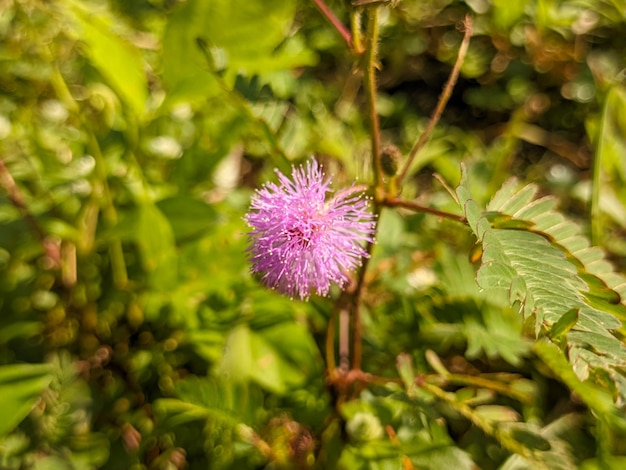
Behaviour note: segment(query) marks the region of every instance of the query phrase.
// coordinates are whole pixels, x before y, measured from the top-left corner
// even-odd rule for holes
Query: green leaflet
[[[483,248],[482,262],[477,275],[477,282],[484,289],[499,288],[508,289],[511,303],[520,302],[524,317],[534,317],[536,336],[549,336],[563,346],[573,368],[580,380],[590,379],[604,384],[607,376],[614,383],[610,388],[619,403],[626,399],[625,379],[621,371],[626,364],[626,347],[614,331],[622,329],[622,320],[626,318],[626,307],[623,302],[626,285],[625,280],[613,271],[600,249],[591,246],[585,237],[581,236],[579,227],[554,210],[555,201],[548,197],[537,199],[537,189],[533,184],[520,188],[515,180],[508,181],[494,197],[485,210],[479,210],[467,187],[465,170],[461,184],[457,191],[460,203],[464,208],[470,226]]]
[[[0,403],[0,436],[4,436],[15,428],[30,412],[36,406],[41,394],[48,385],[52,379],[51,368],[48,364],[13,364],[0,367],[0,395],[2,399]]]
[[[178,426],[196,420],[207,420],[216,421],[229,426],[235,426],[241,422],[252,423],[255,419],[255,411],[261,404],[263,397],[261,391],[256,387],[235,381],[228,380],[220,381],[211,377],[197,377],[193,376],[180,381],[176,388],[176,398],[161,398],[155,402],[155,412],[162,419],[166,420],[169,426]]]
[[[313,340],[308,332],[297,323],[289,322],[283,322],[255,330],[243,324],[236,327],[230,332],[224,348],[224,353],[220,363],[219,370],[222,376],[242,383],[251,380],[266,389],[278,394],[283,394],[303,384],[318,368],[318,360]]]

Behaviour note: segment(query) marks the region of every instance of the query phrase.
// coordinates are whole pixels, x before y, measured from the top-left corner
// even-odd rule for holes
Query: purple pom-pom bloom
[[[325,177],[316,160],[311,160],[304,166],[293,168],[291,180],[277,170],[279,184],[269,183],[257,190],[251,201],[251,208],[245,219],[252,229],[249,233],[251,245],[248,250],[251,256],[252,271],[261,275],[261,280],[265,285],[291,297],[306,299],[314,292],[323,296],[328,295],[331,282],[343,287],[348,280],[348,272],[361,265],[362,258],[369,256],[361,244],[373,241],[375,226],[375,216],[367,211],[368,203],[353,187],[338,193],[326,201],[326,196],[329,191],[330,179]]]

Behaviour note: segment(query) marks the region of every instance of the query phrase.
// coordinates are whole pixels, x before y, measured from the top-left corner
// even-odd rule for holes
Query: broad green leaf
[[[217,362],[222,356],[224,345],[224,335],[220,331],[206,330],[191,330],[188,334],[187,338],[189,342],[200,356],[212,362]]]
[[[41,333],[46,326],[40,322],[32,321],[17,321],[13,320],[13,321],[5,325],[0,328],[0,344],[4,345],[10,341],[19,338],[26,338],[34,336]]]
[[[494,22],[501,30],[507,30],[513,26],[524,14],[529,0],[517,0],[513,2],[506,0],[493,0],[493,9]]]
[[[79,31],[79,38],[84,42],[86,54],[91,63],[100,72],[120,96],[130,107],[136,116],[141,118],[144,114],[148,92],[147,81],[143,61],[139,49],[113,32],[112,25],[113,18],[108,18],[90,11],[79,1],[68,1]]]
[[[343,469],[381,470],[396,470],[402,467],[402,458],[400,450],[395,447],[389,442],[374,441],[358,447],[349,445],[344,447],[341,457],[339,461],[338,468]]]
[[[449,445],[445,446],[439,446],[428,449],[415,456],[411,456],[411,460],[419,469],[430,470],[448,469],[463,470],[472,470],[476,468],[476,464],[472,460],[468,453],[456,446]]]
[[[141,254],[142,264],[149,276],[150,283],[157,289],[167,290],[173,288],[177,280],[177,259],[174,235],[170,223],[154,204],[147,202],[142,202],[138,208],[138,218],[136,222],[136,242]]]
[[[377,242],[375,252],[382,251],[386,253],[391,252],[403,243],[405,239],[406,224],[400,215],[396,212],[389,210],[383,210],[380,216],[379,224],[380,228],[377,238]]]
[[[492,422],[512,422],[519,421],[520,417],[516,411],[508,407],[499,405],[485,405],[474,408],[477,415],[486,420]]]
[[[245,325],[239,325],[230,334],[225,347],[225,352],[220,365],[220,372],[230,379],[241,381],[252,380],[267,389],[280,394],[287,392],[291,388],[301,385],[313,373],[319,370],[315,345],[307,330],[295,323],[285,322],[280,324],[255,331],[250,329]]]
[[[178,6],[169,20],[163,39],[163,77],[166,84],[171,88],[183,82],[195,87],[200,94],[210,92],[211,88],[210,73],[226,68],[234,72],[243,71],[249,75],[270,70],[287,65],[294,66],[292,57],[287,64],[285,58],[290,57],[288,51],[283,54],[275,54],[276,47],[286,38],[294,18],[296,3],[292,0],[270,0],[262,2],[215,0],[210,1],[190,0]],[[311,60],[306,53],[303,57],[304,62]]]
[[[177,241],[185,240],[196,237],[204,233],[215,224],[217,216],[215,209],[207,204],[191,197],[180,196],[159,201],[156,205],[158,208],[168,220],[172,228],[175,237]]]
[[[218,369],[221,376],[228,380],[243,382],[249,378],[252,372],[253,362],[251,340],[251,332],[247,325],[242,324],[235,327],[229,334],[224,349],[224,353]]]
[[[51,366],[47,364],[14,364],[10,365],[0,366],[0,417],[0,437],[4,436],[11,431],[27,416],[37,403],[41,394],[52,380]]]
[[[32,467],[33,470],[74,470],[72,464],[66,460],[58,456],[44,456],[43,458],[37,459],[35,464]]]

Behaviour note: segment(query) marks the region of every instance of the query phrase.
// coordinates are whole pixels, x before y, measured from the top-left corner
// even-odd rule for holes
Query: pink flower
[[[375,216],[367,211],[368,201],[353,187],[338,193],[326,201],[326,196],[329,191],[330,179],[325,177],[319,165],[314,159],[303,166],[293,168],[291,180],[277,170],[279,184],[268,183],[256,191],[251,201],[251,208],[245,219],[252,229],[249,233],[252,272],[260,274],[263,284],[291,297],[307,299],[313,292],[323,296],[328,295],[332,282],[343,288],[348,280],[348,272],[361,265],[363,257],[369,256],[363,247],[363,242],[373,242],[375,227]]]

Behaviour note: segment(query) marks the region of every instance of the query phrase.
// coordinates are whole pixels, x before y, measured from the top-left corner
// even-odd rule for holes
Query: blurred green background
[[[356,468],[538,468],[511,453],[431,395],[397,399],[395,390],[374,387],[340,407],[325,383],[324,337],[334,304],[327,298],[298,303],[264,289],[247,272],[245,215],[253,189],[274,177],[273,167],[288,172],[290,164],[316,155],[339,187],[371,178],[367,116],[355,59],[312,2],[289,0],[0,0],[0,469]],[[461,161],[467,164],[477,201],[484,204],[510,176],[539,184],[543,192],[560,197],[560,206],[607,254],[619,272],[626,269],[626,6],[624,0],[402,0],[381,6],[379,101],[383,141],[407,153],[425,126],[455,60],[462,37],[457,25],[470,12],[476,31],[451,100],[433,136],[412,167],[402,197],[455,213],[459,207],[432,173],[454,188],[459,182]],[[439,359],[454,373],[476,376],[499,374],[510,389],[502,394],[467,386],[491,419],[520,421],[554,440],[547,468],[623,468],[626,441],[603,442],[605,430],[575,397],[535,357],[520,315],[502,298],[479,291],[469,256],[475,241],[463,226],[426,215],[384,210],[364,298],[364,370],[394,378],[398,353],[412,355],[418,373],[430,374]],[[328,5],[348,25],[348,1],[328,0]],[[531,433],[516,439],[535,452],[544,445]]]

